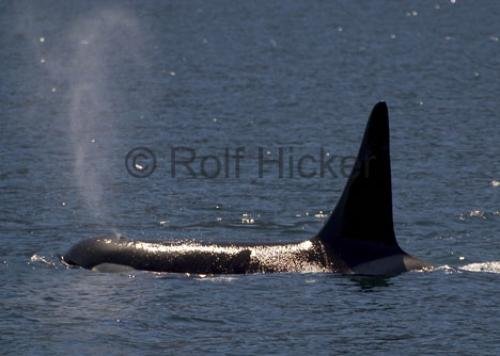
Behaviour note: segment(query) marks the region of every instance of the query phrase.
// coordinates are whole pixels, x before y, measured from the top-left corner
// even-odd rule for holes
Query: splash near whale
[[[342,194],[335,208],[319,233],[308,241],[276,244],[263,243],[241,244],[226,243],[208,244],[189,242],[146,242],[130,240],[122,237],[97,237],[83,240],[72,247],[62,258],[66,264],[102,271],[107,271],[120,267],[160,272],[207,274],[231,274],[289,272],[326,272],[368,275],[395,275],[406,271],[430,268],[429,264],[404,252],[397,243],[393,223],[390,151],[389,119],[387,105],[382,101],[374,106],[369,118],[355,164]]]

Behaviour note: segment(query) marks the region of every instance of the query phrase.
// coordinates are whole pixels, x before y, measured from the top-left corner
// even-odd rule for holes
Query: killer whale
[[[96,237],[83,240],[72,247],[61,259],[69,265],[102,271],[109,271],[121,267],[161,272],[205,274],[233,274],[283,272],[329,272],[350,274],[390,276],[411,270],[426,269],[431,265],[404,252],[397,243],[393,223],[390,151],[390,137],[388,108],[385,102],[379,102],[374,107],[369,118],[354,166],[339,201],[319,233],[309,240],[298,243],[260,243],[244,244],[226,243],[208,244],[181,241],[167,242],[147,242],[130,240],[123,237]]]

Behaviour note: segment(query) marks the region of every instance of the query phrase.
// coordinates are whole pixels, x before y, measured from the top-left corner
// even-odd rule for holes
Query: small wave
[[[492,261],[490,262],[473,263],[460,267],[461,270],[463,270],[471,272],[481,272],[496,273],[500,273],[500,261]]]

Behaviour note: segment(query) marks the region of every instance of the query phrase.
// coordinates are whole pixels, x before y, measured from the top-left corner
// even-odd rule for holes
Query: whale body
[[[111,271],[123,268],[161,272],[205,274],[231,274],[289,272],[328,272],[350,274],[390,276],[411,270],[428,269],[431,265],[404,252],[397,243],[393,222],[390,153],[389,117],[387,105],[382,101],[374,106],[369,118],[355,164],[338,203],[323,227],[312,239],[297,243],[254,243],[250,244],[220,243],[209,244],[180,241],[166,242],[162,241],[152,242],[130,240],[123,237],[107,236],[84,239],[69,249],[62,259],[66,264],[101,271]]]

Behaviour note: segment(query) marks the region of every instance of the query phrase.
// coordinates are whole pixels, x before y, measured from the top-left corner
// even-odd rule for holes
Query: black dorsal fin
[[[387,105],[383,102],[379,102],[373,109],[366,127],[362,143],[353,169],[341,197],[327,222],[317,236],[326,245],[333,248],[339,241],[350,242],[365,242],[399,248],[395,236],[393,224],[392,205],[389,128]]]

